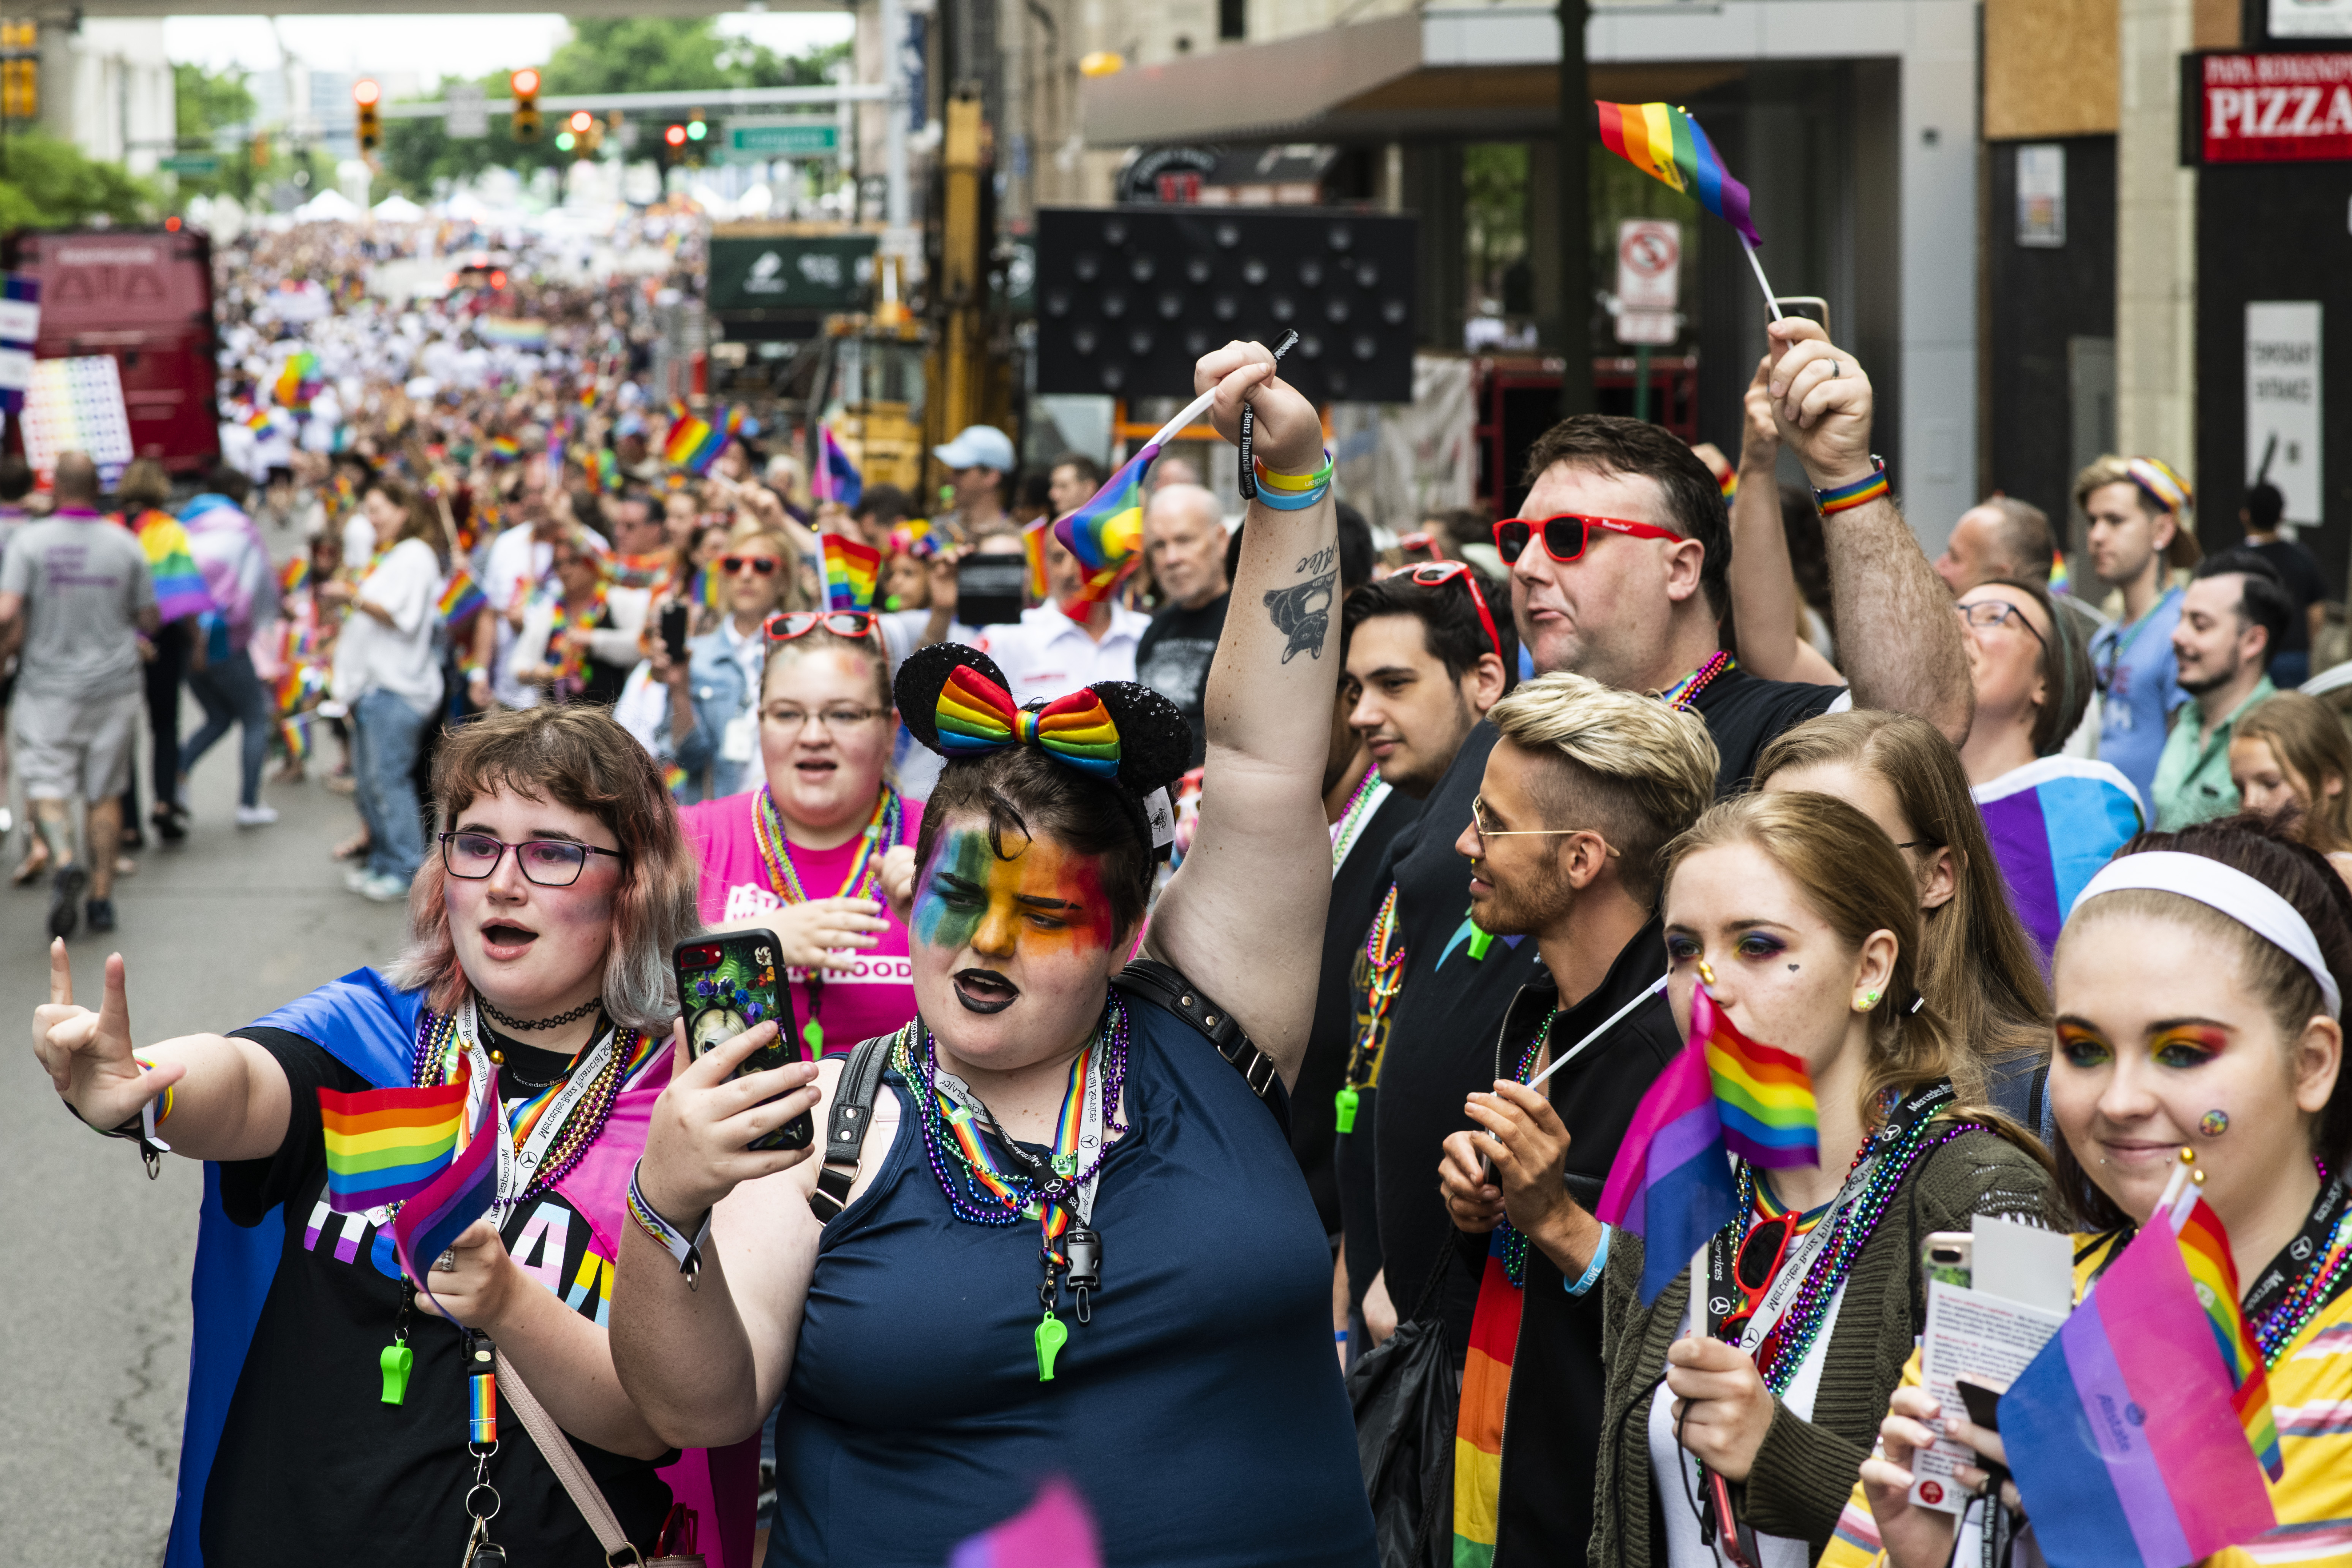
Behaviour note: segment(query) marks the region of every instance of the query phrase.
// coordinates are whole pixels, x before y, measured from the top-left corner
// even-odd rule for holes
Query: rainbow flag
[[[593,459],[593,476],[598,489],[606,493],[618,493],[622,487],[622,477],[616,454],[608,448],[596,451]]]
[[[1048,1477],[1029,1507],[1013,1518],[957,1544],[951,1553],[948,1568],[1100,1568],[1101,1557],[1096,1529],[1085,1502],[1070,1484],[1058,1477]]]
[[[2048,581],[2048,587],[2053,595],[2071,593],[2071,575],[2065,557],[2061,553],[2054,553]]]
[[[267,431],[270,426],[271,421],[269,414],[265,410],[257,407],[247,414],[243,422],[248,429],[257,432]]]
[[[1793,1055],[1746,1040],[1700,984],[1694,988],[1688,1043],[1643,1096],[1620,1147],[1595,1213],[1604,1222],[1643,1236],[1645,1247],[1641,1295],[1647,1305],[1681,1273],[1702,1242],[1739,1215],[1730,1153],[1736,1150],[1758,1163],[1777,1167],[1818,1163],[1815,1109],[1809,1075]]]
[[[505,1133],[494,1091],[485,1099],[476,1135],[421,1189],[406,1201],[392,1224],[395,1249],[409,1278],[425,1286],[427,1268],[473,1223],[489,1211],[496,1197],[497,1179],[496,1143]]]
[[[310,751],[306,724],[296,720],[281,720],[278,725],[278,737],[289,763],[299,765],[307,760]]]
[[[297,556],[289,560],[280,566],[278,573],[278,584],[281,595],[289,595],[298,592],[309,580],[310,574],[310,564],[307,557]]]
[[[724,447],[726,435],[686,408],[683,404],[673,405],[674,419],[664,445],[664,461],[698,477],[708,472]]]
[[[461,1082],[425,1089],[395,1088],[345,1093],[324,1088],[318,1089],[329,1174],[328,1199],[332,1213],[357,1214],[408,1198],[424,1189],[447,1166],[459,1139],[467,1087]]]
[[[519,442],[509,437],[492,437],[486,444],[488,454],[492,461],[501,463],[516,460],[520,455]]]
[[[823,556],[828,609],[861,611],[870,609],[879,574],[880,552],[870,546],[832,532],[823,535]]]
[[[134,530],[150,565],[159,620],[165,623],[208,612],[215,607],[200,570],[194,560],[187,533],[182,524],[168,513],[152,509],[142,515]]]
[[[1046,563],[1045,543],[1052,531],[1052,523],[1041,520],[1024,530],[1022,538],[1028,575],[1027,589],[1030,599],[1042,603],[1050,595],[1050,579]]]
[[[2283,1462],[2263,1357],[2242,1310],[2240,1284],[2225,1226],[2192,1185],[2183,1194],[2188,1201],[2171,1212],[2184,1265],[2212,1330],[2217,1350],[2234,1387],[2232,1405],[2252,1450],[2273,1482],[2283,1478]]]
[[[306,349],[296,352],[284,362],[273,387],[273,395],[278,405],[292,409],[307,408],[310,400],[304,391],[306,385],[313,381],[318,363],[315,353]]]
[[[1053,525],[1054,538],[1077,559],[1086,574],[1085,585],[1077,596],[1080,605],[1089,606],[1109,596],[1140,552],[1142,529],[1142,479],[1161,448],[1149,444],[1099,488],[1085,504]]]
[[[1502,1225],[1492,1231],[1475,1309],[1457,1412],[1453,1504],[1454,1563],[1456,1568],[1486,1568],[1494,1557],[1498,1531],[1500,1451],[1513,1363],[1523,1310],[1524,1289],[1510,1281],[1503,1248],[1509,1227]]]
[[[2185,1262],[2184,1243],[2152,1217],[2001,1398],[1999,1419],[2009,1462],[2046,1559],[2071,1568],[2178,1568],[2270,1531],[2277,1521],[2218,1340],[2221,1332]]]
[[[454,630],[488,604],[486,595],[464,566],[453,564],[437,603],[438,613],[444,625]]]
[[[1707,137],[1685,110],[1660,102],[1635,105],[1596,102],[1599,135],[1608,150],[1660,181],[1696,199],[1706,211],[1732,225],[1751,249],[1762,244],[1751,221],[1748,188],[1728,174]]]

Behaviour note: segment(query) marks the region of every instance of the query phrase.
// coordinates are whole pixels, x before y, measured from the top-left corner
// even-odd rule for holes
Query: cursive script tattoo
[[[1290,588],[1266,592],[1263,597],[1272,623],[1288,637],[1281,660],[1286,666],[1297,653],[1306,651],[1319,660],[1328,632],[1337,578],[1336,571],[1329,571]]]

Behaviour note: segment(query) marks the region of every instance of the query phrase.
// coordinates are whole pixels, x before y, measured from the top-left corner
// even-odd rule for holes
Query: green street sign
[[[839,126],[834,121],[803,121],[792,122],[730,124],[727,130],[730,153],[766,158],[829,156],[836,153],[839,143]]]
[[[159,166],[162,171],[180,175],[201,177],[215,174],[218,171],[221,160],[217,155],[209,153],[191,153],[167,156],[160,161]]]

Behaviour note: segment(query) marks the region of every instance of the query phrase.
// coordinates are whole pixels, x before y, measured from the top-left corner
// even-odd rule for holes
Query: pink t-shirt
[[[699,867],[699,913],[705,921],[713,925],[752,918],[782,906],[761,854],[753,825],[759,793],[755,790],[683,807],[680,819]],[[825,973],[814,1015],[823,1027],[825,1053],[843,1053],[867,1037],[895,1031],[916,1014],[906,928],[885,910],[887,925],[874,948],[860,950],[850,970]],[[793,864],[809,898],[823,899],[839,893],[862,842],[854,838],[830,850],[793,847]],[[788,971],[795,1017],[804,1026],[813,1015],[807,973],[797,968]],[[920,802],[905,801],[899,843],[915,844],[922,817]]]

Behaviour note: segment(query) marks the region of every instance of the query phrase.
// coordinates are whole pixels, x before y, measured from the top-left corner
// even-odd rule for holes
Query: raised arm
[[[1737,489],[1727,514],[1733,546],[1728,578],[1738,644],[1734,653],[1749,671],[1765,679],[1843,685],[1843,679],[1798,631],[1800,601],[1780,509],[1777,463],[1780,443],[1769,389],[1770,360],[1762,358],[1746,395]]]
[[[1889,494],[1824,517],[1824,535],[1834,595],[1835,635],[1855,708],[1905,711],[1927,719],[1958,744],[1968,736],[1974,699],[1950,594],[1936,574]],[[1771,324],[1771,395],[1781,441],[1796,452],[1817,490],[1848,487],[1872,475],[1873,388],[1852,353],[1830,343],[1817,322],[1794,318]]]
[[[1294,1081],[1307,1044],[1329,887],[1329,839],[1319,795],[1328,743],[1332,627],[1339,593],[1335,510],[1327,492],[1308,510],[1283,511],[1255,501],[1249,508],[1231,604],[1205,691],[1207,752],[1199,833],[1158,907],[1148,937],[1152,951],[1208,988],[1276,1062],[1286,1085]],[[1234,343],[1202,358],[1194,374],[1198,390],[1218,389],[1211,416],[1220,434],[1234,438],[1244,397],[1254,408],[1255,453],[1275,474],[1305,475],[1323,468],[1321,425],[1307,400],[1276,375],[1271,353],[1261,345]]]

